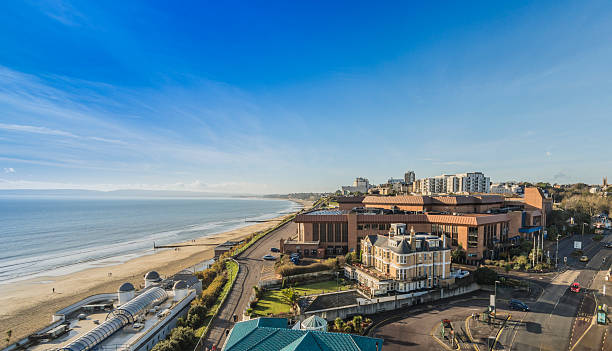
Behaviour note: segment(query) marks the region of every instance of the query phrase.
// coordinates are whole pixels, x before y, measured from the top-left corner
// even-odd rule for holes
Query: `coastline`
[[[240,240],[254,232],[268,229],[277,224],[277,220],[291,215],[284,214],[264,222],[252,224],[228,231],[197,238],[194,243],[200,246],[184,246],[177,250],[165,249],[112,265],[87,269],[59,276],[42,276],[0,286],[0,333],[6,336],[6,331],[12,330],[12,341],[18,340],[50,323],[52,314],[62,308],[93,294],[113,292],[124,282],[129,282],[138,287],[143,284],[143,275],[152,269],[164,276],[169,276],[214,257],[214,247],[219,244],[228,240]],[[307,208],[311,202],[292,199],[288,199]],[[192,243],[192,241],[176,243],[178,245]]]

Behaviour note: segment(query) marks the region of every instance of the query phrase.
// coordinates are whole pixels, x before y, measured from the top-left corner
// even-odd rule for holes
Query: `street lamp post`
[[[497,288],[497,284],[501,282],[497,280],[495,281],[494,294],[494,315],[496,315],[496,306],[497,292],[496,294]]]
[[[559,240],[559,235],[557,232],[557,239],[556,237],[557,244],[555,258],[555,268],[557,268],[558,264],[558,256]]]

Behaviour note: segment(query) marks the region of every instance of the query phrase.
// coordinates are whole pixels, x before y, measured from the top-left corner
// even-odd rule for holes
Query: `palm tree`
[[[284,302],[291,306],[291,308],[295,310],[296,306],[297,308],[297,303],[299,299],[299,295],[298,294],[293,287],[289,288],[288,288],[281,290],[281,297],[283,301]]]

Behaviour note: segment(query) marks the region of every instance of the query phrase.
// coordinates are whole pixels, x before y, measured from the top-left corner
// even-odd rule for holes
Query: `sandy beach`
[[[43,277],[0,285],[0,334],[6,336],[7,330],[12,330],[11,343],[18,340],[50,323],[52,314],[62,308],[93,294],[114,292],[124,282],[130,282],[138,288],[143,282],[143,275],[152,269],[166,277],[214,257],[213,247],[228,240],[242,239],[255,232],[271,228],[287,214],[266,222],[257,223],[234,230],[199,238],[184,244],[195,244],[199,246],[188,246],[177,249],[163,249],[149,255],[141,256],[120,264],[89,269],[61,276]],[[312,204],[308,201],[294,200],[307,208]]]

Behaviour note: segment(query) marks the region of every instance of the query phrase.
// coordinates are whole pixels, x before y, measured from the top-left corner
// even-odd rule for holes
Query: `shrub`
[[[479,267],[474,273],[475,279],[478,284],[492,285],[497,280],[498,276],[498,274],[493,270],[489,268],[483,267]]]
[[[283,263],[276,267],[277,273],[284,277],[302,274],[309,273],[319,272],[321,271],[339,269],[340,265],[340,260],[336,258],[325,260],[326,261],[303,266],[297,266],[290,263]]]
[[[362,329],[362,317],[358,315],[359,316],[354,316],[353,320],[353,324],[354,328],[357,333],[361,333]]]
[[[202,293],[200,298],[201,304],[209,308],[213,306],[222,290],[225,284],[227,279],[226,274],[219,274],[213,281]]]
[[[493,261],[489,259],[485,259],[484,262],[485,265],[492,265]]]
[[[335,319],[334,322],[335,329],[340,332],[343,331],[345,324],[343,320],[339,317]]]
[[[245,313],[248,317],[249,316],[253,313],[253,308],[247,308]]]
[[[506,263],[508,264],[505,264],[504,268],[506,272],[508,272],[512,269],[512,265],[510,263]]]
[[[217,274],[217,272],[210,268],[209,269],[202,271],[196,272],[196,276],[202,281],[202,286],[207,286],[212,283],[212,281],[216,278]]]
[[[528,257],[525,255],[521,255],[517,257],[516,257],[515,261],[517,265],[524,266],[528,263]]]

